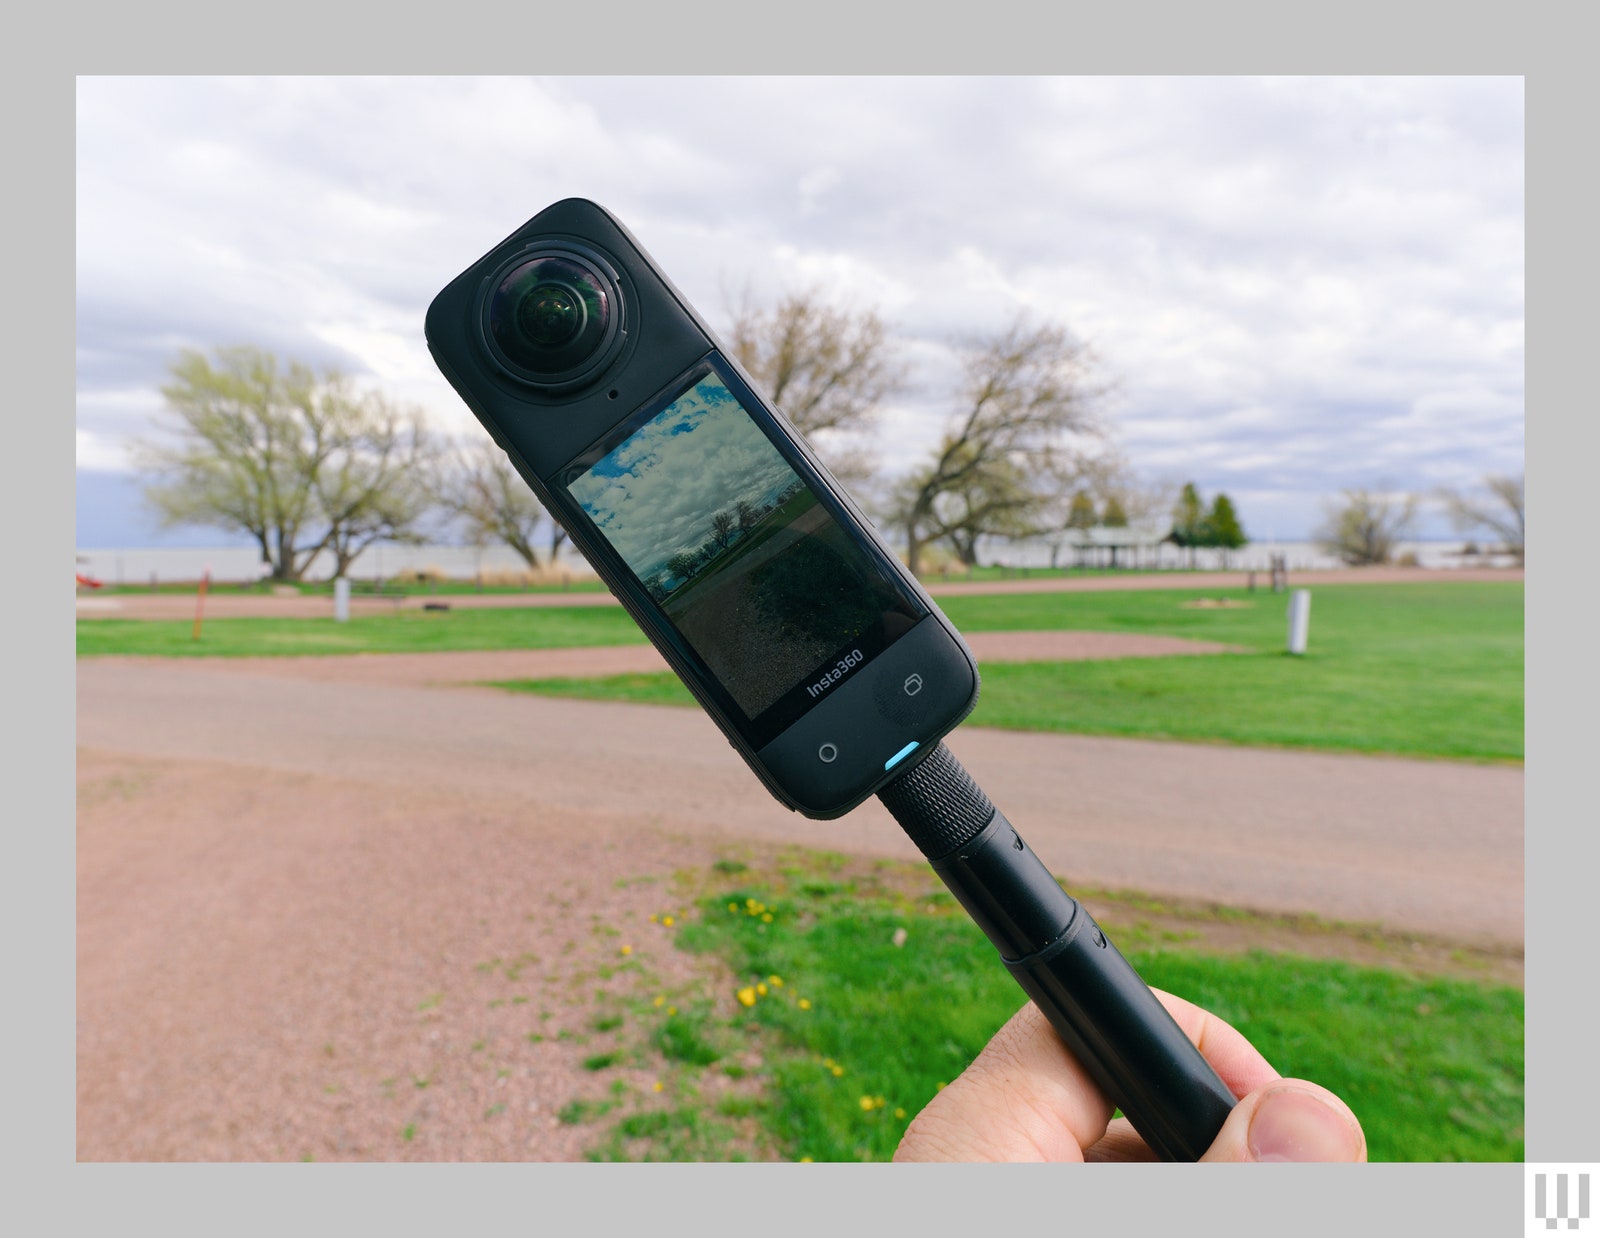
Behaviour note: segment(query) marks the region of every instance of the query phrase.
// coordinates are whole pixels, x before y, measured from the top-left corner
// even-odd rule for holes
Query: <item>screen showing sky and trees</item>
[[[749,719],[755,719],[789,696],[796,716],[819,695],[811,681],[854,652],[847,670],[866,660],[915,623],[921,612],[842,528],[744,409],[714,369],[568,481],[568,490]]]

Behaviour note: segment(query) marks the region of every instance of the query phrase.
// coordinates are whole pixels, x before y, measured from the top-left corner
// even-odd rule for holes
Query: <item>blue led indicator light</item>
[[[891,769],[919,746],[919,742],[914,741],[909,743],[886,762],[885,767],[886,770]]]

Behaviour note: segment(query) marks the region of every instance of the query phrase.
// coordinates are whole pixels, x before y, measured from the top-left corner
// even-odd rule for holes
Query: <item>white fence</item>
[[[77,572],[107,584],[142,585],[198,581],[208,567],[215,582],[255,581],[261,576],[259,554],[250,548],[221,547],[217,548],[140,548],[86,549],[77,551]],[[407,568],[417,571],[435,569],[452,579],[473,579],[478,573],[517,572],[525,566],[520,558],[504,547],[475,548],[443,545],[406,546],[387,544],[370,548],[357,558],[351,574],[357,580],[388,579]],[[1310,542],[1262,542],[1228,553],[1226,566],[1232,570],[1268,572],[1273,554],[1284,555],[1290,572],[1341,566],[1338,561]],[[1511,565],[1510,558],[1462,555],[1463,541],[1400,542],[1397,555],[1415,554],[1419,566],[1441,569]],[[1052,549],[1047,543],[1003,541],[981,547],[981,562],[1019,568],[1049,567]],[[1119,555],[1119,567],[1142,570],[1171,570],[1189,567],[1189,552],[1165,545],[1141,552],[1136,562],[1125,552]],[[565,547],[558,565],[576,578],[591,574],[586,562],[570,547]],[[1212,570],[1225,566],[1220,552],[1198,549],[1194,562],[1199,569]],[[331,574],[332,562],[326,555],[313,564],[307,579],[325,579]],[[1058,566],[1069,567],[1076,563],[1071,548],[1063,548],[1057,556]],[[1087,566],[1107,566],[1104,551],[1086,560]]]

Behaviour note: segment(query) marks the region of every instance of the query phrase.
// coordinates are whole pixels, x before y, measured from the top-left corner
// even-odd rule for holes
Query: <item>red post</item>
[[[193,630],[192,639],[196,641],[200,639],[204,602],[210,578],[210,569],[208,565],[204,571],[197,595],[197,607]]]

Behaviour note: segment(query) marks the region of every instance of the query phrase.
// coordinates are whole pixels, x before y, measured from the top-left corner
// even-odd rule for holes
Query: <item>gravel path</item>
[[[655,917],[672,910],[670,876],[680,866],[705,867],[715,855],[705,842],[659,835],[608,813],[551,809],[464,790],[422,790],[399,773],[386,784],[223,762],[158,760],[85,749],[78,756],[77,1155],[82,1160],[580,1160],[596,1129],[557,1116],[574,1103],[605,1104],[617,1082],[648,1101],[660,1076],[623,1064],[597,1074],[582,1062],[620,1046],[627,1029],[597,1031],[597,1013],[659,994],[710,994],[731,1008],[733,985],[711,965],[673,947]]]

